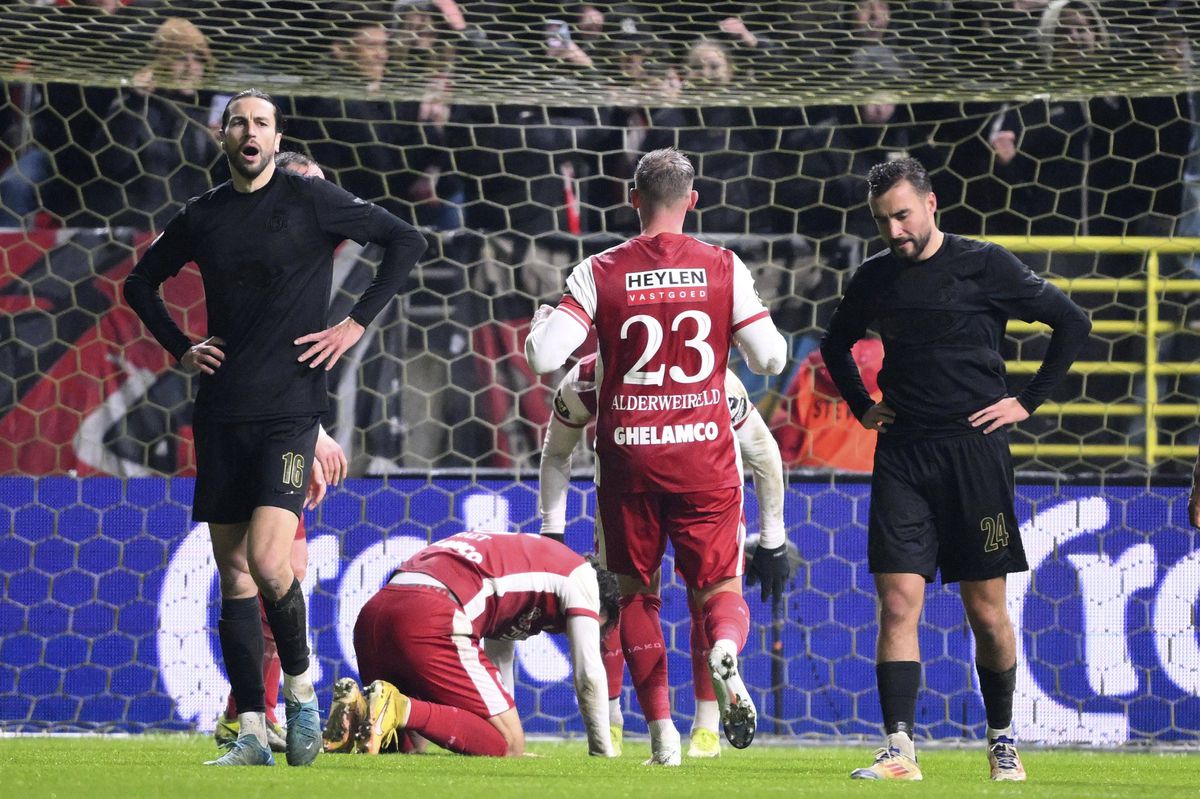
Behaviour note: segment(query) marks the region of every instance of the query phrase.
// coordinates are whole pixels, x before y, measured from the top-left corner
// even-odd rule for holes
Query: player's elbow
[[[537,346],[529,341],[527,341],[525,351],[526,359],[531,369],[537,374],[545,374],[553,371],[563,365],[561,361],[556,362],[555,353],[549,353],[543,348]]]
[[[748,364],[752,372],[761,375],[779,375],[786,364],[787,356],[787,344],[783,336],[777,333],[768,346],[757,352],[747,352]]]

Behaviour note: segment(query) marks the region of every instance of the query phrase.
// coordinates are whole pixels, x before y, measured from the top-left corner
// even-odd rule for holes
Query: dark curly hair
[[[867,178],[869,197],[878,197],[887,192],[902,180],[907,180],[921,197],[927,195],[933,190],[927,171],[921,162],[914,158],[904,158],[880,163],[872,167],[868,173]]]

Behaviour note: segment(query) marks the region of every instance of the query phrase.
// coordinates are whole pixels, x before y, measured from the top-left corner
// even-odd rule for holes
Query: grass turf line
[[[869,764],[871,752],[866,748],[771,747],[734,751],[727,748],[718,760],[688,760],[678,769],[642,767],[646,742],[628,741],[625,755],[614,763],[587,757],[582,742],[530,744],[537,757],[518,759],[465,758],[438,752],[420,756],[383,756],[321,755],[312,768],[288,768],[280,754],[276,768],[213,768],[200,765],[219,753],[207,736],[144,735],[127,738],[73,738],[21,737],[0,739],[0,778],[4,795],[26,799],[54,796],[69,799],[133,799],[143,797],[224,797],[276,799],[291,787],[307,796],[350,797],[354,799],[453,796],[475,799],[603,799],[670,797],[711,799],[715,796],[858,797],[908,790],[924,799],[962,799],[964,793],[977,796],[1144,798],[1148,795],[1191,795],[1200,763],[1200,754],[1061,750],[1026,747],[1022,755],[1031,780],[1024,784],[991,784],[984,749],[926,750],[920,757],[926,780],[918,786],[848,780],[850,770]]]

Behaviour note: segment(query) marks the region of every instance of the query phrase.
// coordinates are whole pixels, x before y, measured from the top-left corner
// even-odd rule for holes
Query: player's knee
[[[912,602],[910,598],[900,592],[890,592],[879,596],[879,619],[881,630],[902,630],[909,627],[915,628],[919,619],[920,611],[920,604]]]

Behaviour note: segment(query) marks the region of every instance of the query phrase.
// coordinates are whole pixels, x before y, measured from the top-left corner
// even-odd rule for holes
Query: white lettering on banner
[[[1081,712],[1078,707],[1061,704],[1042,690],[1033,676],[1025,650],[1024,636],[1018,632],[1016,637],[1017,681],[1013,710],[1013,721],[1023,740],[1054,744],[1077,743],[1107,744],[1127,742],[1129,736],[1129,719],[1123,712]],[[1110,519],[1107,501],[1097,496],[1051,506],[1039,512],[1020,528],[1030,571],[1007,575],[1007,603],[1011,619],[1019,632],[1023,629],[1025,601],[1030,592],[1031,577],[1051,554],[1075,538],[1104,528]]]
[[[159,666],[166,692],[174,699],[180,718],[196,722],[198,729],[207,732],[213,729],[215,718],[213,707],[222,707],[228,693],[228,682],[210,645],[208,610],[214,595],[219,598],[218,574],[211,547],[211,538],[207,524],[202,523],[195,526],[173,554],[166,570],[159,596],[157,643]],[[307,598],[317,581],[336,577],[340,564],[339,547],[334,536],[309,540],[309,568],[301,587]],[[321,669],[319,659],[313,658],[311,668],[314,683],[320,681]],[[310,651],[314,651],[311,627],[308,634]],[[352,653],[352,646],[344,651]]]
[[[614,428],[614,443],[620,446],[660,445],[680,443],[690,443],[716,440],[719,433],[719,426],[713,422],[702,423],[671,425],[660,427],[634,426]]]
[[[1132,693],[1138,689],[1139,675],[1131,663],[1126,650],[1126,606],[1133,592],[1153,585],[1157,567],[1155,551],[1150,544],[1141,544],[1124,551],[1116,562],[1104,555],[1073,554],[1066,557],[1076,567],[1084,609],[1084,642],[1089,686],[1100,696],[1113,696]]]
[[[353,642],[353,629],[359,613],[363,606],[380,588],[389,574],[427,545],[427,540],[410,536],[394,536],[372,545],[359,554],[343,571],[338,591],[338,625],[337,632],[343,657],[357,672],[357,664]]]
[[[1192,552],[1173,566],[1168,573],[1155,599],[1153,618],[1153,627],[1159,660],[1169,679],[1186,692],[1195,695],[1200,695],[1200,645],[1195,614],[1196,603],[1200,596],[1200,552]]]
[[[627,291],[663,288],[673,288],[689,286],[707,286],[706,270],[702,268],[695,269],[664,269],[626,273],[625,278],[625,287]]]
[[[610,406],[612,410],[625,411],[654,411],[683,410],[720,404],[722,400],[721,391],[717,389],[712,389],[701,392],[681,394],[651,395],[635,395],[615,394]]]

